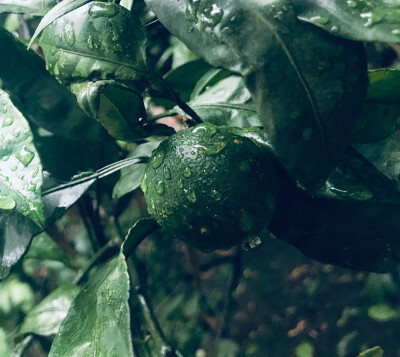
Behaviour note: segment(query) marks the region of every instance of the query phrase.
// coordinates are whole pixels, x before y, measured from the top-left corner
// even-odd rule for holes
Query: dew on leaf
[[[189,190],[186,192],[186,196],[189,202],[194,203],[197,201],[197,198],[194,191],[193,190]]]
[[[23,148],[15,154],[16,158],[26,167],[28,166],[35,156],[35,153],[30,150],[27,146],[23,146]]]
[[[16,207],[16,203],[12,196],[0,196],[0,210],[12,210]]]
[[[2,126],[3,127],[11,126],[14,122],[14,119],[12,118],[5,118],[7,119],[3,119]]]
[[[74,27],[70,24],[66,24],[64,27],[64,31],[63,36],[64,34],[64,39],[69,46],[73,46],[75,43],[75,36],[73,28]]]
[[[163,174],[164,178],[168,180],[171,179],[171,173],[168,167],[166,165],[163,170]]]

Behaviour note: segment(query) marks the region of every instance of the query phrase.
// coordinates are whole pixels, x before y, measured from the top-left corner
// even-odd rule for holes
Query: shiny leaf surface
[[[66,316],[72,302],[80,291],[79,287],[75,285],[62,285],[46,297],[28,313],[21,326],[20,333],[21,335],[32,334],[43,336],[50,336],[57,333],[62,322]]]
[[[356,143],[368,143],[384,139],[390,135],[395,129],[396,122],[400,115],[400,71],[395,69],[382,69],[378,70],[369,71],[369,83],[368,91],[361,114],[357,120],[354,130],[352,142]]]
[[[54,0],[27,0],[29,1],[23,0],[0,0],[0,13],[4,12],[11,13],[20,13],[35,16],[43,16],[58,3]]]
[[[141,78],[146,71],[145,40],[145,32],[139,21],[131,12],[116,4],[94,1],[80,7],[57,19],[43,31],[39,42],[43,50],[48,70],[65,84],[93,79],[115,79],[130,82]]]
[[[215,125],[224,125],[236,127],[262,126],[257,113],[255,106],[252,101],[250,93],[245,86],[241,77],[236,75],[232,75],[219,81],[213,85],[208,85],[206,89],[200,94],[192,97],[188,104],[200,117],[205,122],[209,122]]]
[[[305,1],[293,1],[299,19],[309,22],[324,29],[335,35],[353,40],[362,41],[391,42],[400,42],[400,4],[395,0],[328,0],[309,0]]]
[[[0,27],[0,53],[7,53],[7,56],[0,56],[0,78],[2,82],[2,88],[9,93],[10,97],[19,110],[23,113],[28,120],[45,129],[60,136],[74,140],[87,141],[101,140],[103,132],[101,126],[86,115],[78,106],[75,98],[68,89],[58,83],[56,79],[46,71],[44,61],[32,51],[27,51],[25,46],[14,38],[12,34]]]
[[[127,268],[124,257],[120,254],[103,265],[92,275],[87,285],[78,295],[72,304],[68,313],[52,345],[49,356],[53,357],[57,356],[108,356],[112,355],[119,356],[133,357],[132,344],[130,333],[130,315],[128,306],[129,288],[129,278],[127,272]]]
[[[329,178],[325,188],[316,195],[312,195],[302,192],[290,181],[282,181],[281,195],[276,212],[275,217],[269,227],[270,231],[278,238],[296,246],[302,253],[309,257],[325,263],[332,264],[353,269],[380,272],[392,271],[397,265],[400,259],[400,246],[398,238],[400,233],[400,226],[398,218],[400,211],[400,199],[394,183],[389,180],[375,169],[371,164],[355,151],[349,149],[334,172]]]
[[[8,96],[4,91],[0,91],[0,172],[0,211],[7,212],[15,211],[33,220],[38,226],[43,227],[45,222],[43,203],[41,197],[41,189],[43,181],[42,172],[42,168],[39,156],[33,143],[33,136],[29,126],[25,118],[15,107]]]

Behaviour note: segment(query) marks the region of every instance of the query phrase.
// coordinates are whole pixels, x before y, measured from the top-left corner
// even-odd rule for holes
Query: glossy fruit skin
[[[242,243],[246,238],[258,233],[267,226],[273,214],[279,189],[275,168],[272,159],[250,139],[240,136],[239,128],[217,127],[210,124],[201,124],[193,128],[181,131],[163,142],[154,151],[147,165],[141,185],[148,207],[148,211],[158,222],[163,227],[174,233],[176,237],[203,250],[227,249]]]

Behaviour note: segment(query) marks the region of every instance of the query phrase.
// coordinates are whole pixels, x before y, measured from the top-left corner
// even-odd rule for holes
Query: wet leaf
[[[95,354],[101,357],[113,355],[124,356],[133,356],[130,328],[130,314],[128,306],[129,288],[129,279],[124,256],[120,254],[103,265],[92,275],[86,287],[81,291],[73,302],[66,317],[61,325],[60,329],[52,345],[49,356],[91,356]]]
[[[68,85],[72,82],[105,79],[116,79],[130,83],[134,80],[138,80],[146,74],[146,48],[145,43],[146,35],[143,27],[133,13],[116,4],[96,1],[84,5],[60,17],[49,25],[43,32],[39,42],[45,56],[47,69],[63,83]]]
[[[174,90],[180,97],[183,101],[188,102],[193,89],[198,80],[208,71],[212,68],[211,66],[206,63],[202,60],[197,60],[193,61],[187,62],[175,68],[169,72],[163,78],[171,85]]]
[[[70,12],[91,1],[92,0],[66,0],[59,3],[55,6],[43,18],[36,29],[31,39],[28,47],[30,47],[39,34],[48,26],[60,17]]]
[[[20,335],[33,334],[44,336],[50,336],[57,333],[62,322],[67,315],[69,309],[72,302],[80,291],[81,289],[75,285],[62,285],[46,297],[28,313],[21,326]]]
[[[113,192],[113,198],[117,199],[137,189],[140,185],[141,180],[144,174],[146,163],[135,163],[130,166],[126,168],[121,170],[121,174],[120,178],[114,187]],[[150,157],[154,149],[157,148],[161,141],[154,141],[138,145],[127,157],[129,158],[140,157]]]
[[[64,250],[58,245],[45,233],[41,233],[33,239],[28,251],[24,257],[24,259],[52,260],[61,262],[68,266],[70,266],[69,260]]]
[[[0,0],[0,13],[4,12],[9,13],[20,13],[29,15],[34,16],[43,16],[58,3],[54,0],[27,0],[29,1],[23,0]]]
[[[304,188],[315,188],[324,182],[336,159],[348,143],[367,86],[365,54],[361,45],[340,39],[298,21],[290,1],[280,0],[264,2],[253,0],[249,1],[235,0],[230,2],[212,1],[173,0],[167,2],[159,0],[146,0],[148,4],[163,24],[195,53],[216,67],[220,67],[242,74],[256,104],[260,120],[267,132],[277,157],[295,180]]]
[[[25,118],[15,107],[7,95],[4,91],[0,91],[0,191],[0,209],[4,214],[14,211],[29,218],[36,223],[39,227],[44,227],[45,221],[43,203],[41,197],[41,189],[43,181],[42,172],[42,168],[39,156],[33,144],[33,136],[29,126]]]
[[[286,181],[281,173],[281,192],[274,219],[268,228],[276,237],[296,246],[302,253],[309,257],[325,263],[332,264],[352,269],[379,272],[390,272],[399,264],[400,256],[398,237],[400,233],[400,226],[398,218],[400,211],[400,200],[396,185],[374,168],[371,164],[355,151],[349,149],[329,179],[324,189],[313,195],[302,192],[290,181]]]
[[[353,145],[356,149],[378,169],[382,173],[392,180],[398,183],[400,176],[400,162],[399,158],[400,152],[400,116],[396,122],[394,131],[385,139],[365,144],[357,144]]]
[[[205,122],[209,122],[215,125],[224,125],[238,127],[261,126],[255,106],[252,101],[250,93],[245,86],[241,77],[236,75],[232,75],[219,81],[213,85],[208,85],[206,89],[196,96],[193,96],[188,104],[200,117]],[[201,90],[199,85],[198,90]]]
[[[7,56],[0,56],[0,78],[2,82],[2,87],[9,95],[15,105],[25,116],[28,120],[45,129],[60,136],[73,140],[88,141],[100,141],[103,137],[103,132],[101,126],[86,115],[79,107],[73,94],[66,88],[58,83],[56,79],[46,71],[44,61],[32,51],[27,51],[25,46],[14,38],[11,34],[0,27],[0,53],[7,53]]]
[[[294,1],[297,14],[299,19],[309,22],[324,29],[335,35],[357,41],[394,42],[400,42],[400,4],[395,0],[371,0],[367,1],[361,0],[331,0],[329,1],[321,0]]]
[[[395,129],[396,122],[400,116],[400,71],[395,69],[381,69],[377,70],[369,71],[369,82],[368,93],[361,113],[357,121],[354,129],[352,142],[356,143],[368,143],[384,139],[390,135]]]

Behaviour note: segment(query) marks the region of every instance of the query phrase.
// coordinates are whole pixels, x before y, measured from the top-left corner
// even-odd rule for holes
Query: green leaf
[[[260,120],[267,132],[277,157],[295,180],[304,188],[316,188],[325,181],[338,155],[342,153],[348,143],[367,86],[365,53],[362,46],[330,35],[297,21],[291,1],[281,0],[263,2],[255,0],[211,1],[172,0],[167,2],[160,0],[147,0],[147,3],[167,29],[187,45],[192,51],[215,67],[221,67],[241,74],[255,102]]]
[[[33,42],[42,31],[48,26],[56,20],[62,16],[74,10],[91,1],[92,0],[66,0],[59,3],[50,10],[43,18],[36,29],[30,41],[28,48],[32,45]]]
[[[367,159],[382,173],[399,185],[400,175],[400,142],[399,138],[400,132],[400,116],[396,122],[394,131],[385,139],[365,144],[354,144],[353,146]]]
[[[56,20],[43,31],[39,42],[45,56],[47,69],[61,81],[66,84],[73,82],[104,79],[115,79],[129,83],[135,80],[140,80],[143,76],[147,75],[146,62],[145,30],[133,13],[118,5],[113,3],[95,1],[84,5],[64,15]]]
[[[368,316],[376,321],[385,322],[392,320],[400,319],[400,315],[399,311],[392,309],[389,305],[385,304],[380,304],[378,305],[374,305],[369,307],[368,312]]]
[[[184,102],[189,101],[192,91],[197,82],[205,73],[209,71],[212,67],[206,63],[202,60],[194,60],[196,61],[187,62],[173,69],[164,76],[164,78],[171,86],[174,90]]]
[[[332,0],[328,1],[322,0],[310,0],[306,1],[296,1],[294,2],[298,18],[320,27],[334,35],[358,41],[389,42],[400,42],[400,6],[397,1],[389,0],[384,1],[380,0],[371,0],[366,2],[361,0]]]
[[[113,355],[120,356],[133,357],[132,344],[130,332],[130,314],[128,306],[129,288],[129,280],[125,258],[120,254],[103,265],[92,275],[87,285],[78,295],[69,309],[67,317],[63,320],[60,329],[53,342],[49,355],[50,357],[59,356],[91,356],[95,354],[100,357]]]
[[[376,346],[361,353],[356,357],[383,357],[384,355],[384,351],[378,346]]]
[[[13,277],[11,277],[6,280],[0,283],[0,298],[2,302],[0,309],[0,313],[4,316],[9,316],[14,313],[20,311],[26,314],[33,308],[35,301],[34,293],[31,287],[27,283],[19,281],[19,280]]]
[[[104,137],[102,129],[98,123],[87,116],[77,105],[75,96],[66,88],[58,83],[56,79],[46,71],[44,61],[32,51],[27,51],[25,46],[4,29],[0,28],[0,53],[7,53],[7,56],[0,56],[0,79],[4,90],[9,93],[10,97],[17,108],[25,115],[28,120],[45,129],[60,136],[73,140],[88,141],[100,141]]]
[[[127,194],[137,189],[140,185],[141,180],[144,174],[146,164],[142,163],[135,163],[130,166],[126,168],[121,170],[121,174],[120,178],[114,187],[112,195],[114,199],[118,199]],[[150,157],[154,149],[157,148],[161,141],[153,141],[138,145],[127,157],[129,158],[140,157]]]
[[[22,114],[16,109],[6,93],[0,90],[0,166],[0,209],[6,212],[15,211],[33,220],[40,227],[44,227],[45,221],[43,203],[41,197],[41,189],[43,181],[42,172],[42,168],[39,156],[33,144],[33,137],[29,126]]]
[[[201,94],[192,97],[188,104],[200,117],[205,122],[209,122],[215,125],[224,125],[238,127],[261,126],[255,106],[251,100],[251,96],[244,84],[241,77],[233,74],[232,76],[225,78],[213,85],[209,85]]]
[[[33,239],[28,251],[24,257],[26,259],[48,260],[52,260],[61,262],[68,266],[70,266],[69,260],[64,250],[51,239],[47,234],[43,232],[37,236]]]
[[[27,0],[29,1],[23,0],[0,0],[0,13],[6,12],[7,13],[20,13],[29,15],[34,16],[43,16],[53,7],[58,3],[54,0]]]
[[[55,290],[46,297],[28,313],[21,326],[20,335],[33,334],[44,336],[50,336],[57,333],[62,322],[67,315],[69,309],[72,302],[80,291],[79,287],[75,285],[62,285]]]
[[[364,106],[355,126],[352,141],[355,143],[368,143],[384,139],[390,135],[395,129],[396,122],[400,115],[400,71],[395,69],[381,69],[377,70],[369,71],[369,84],[367,97],[364,102]]]
[[[302,253],[309,257],[325,263],[332,264],[352,269],[379,272],[386,272],[393,271],[399,263],[400,257],[400,247],[398,239],[400,232],[400,223],[398,219],[400,212],[400,203],[399,194],[394,184],[377,170],[365,159],[354,150],[348,149],[329,178],[325,188],[313,194],[302,192],[291,180],[285,179],[285,175],[282,171],[280,175],[281,191],[274,218],[268,228],[276,237],[296,246]]]

